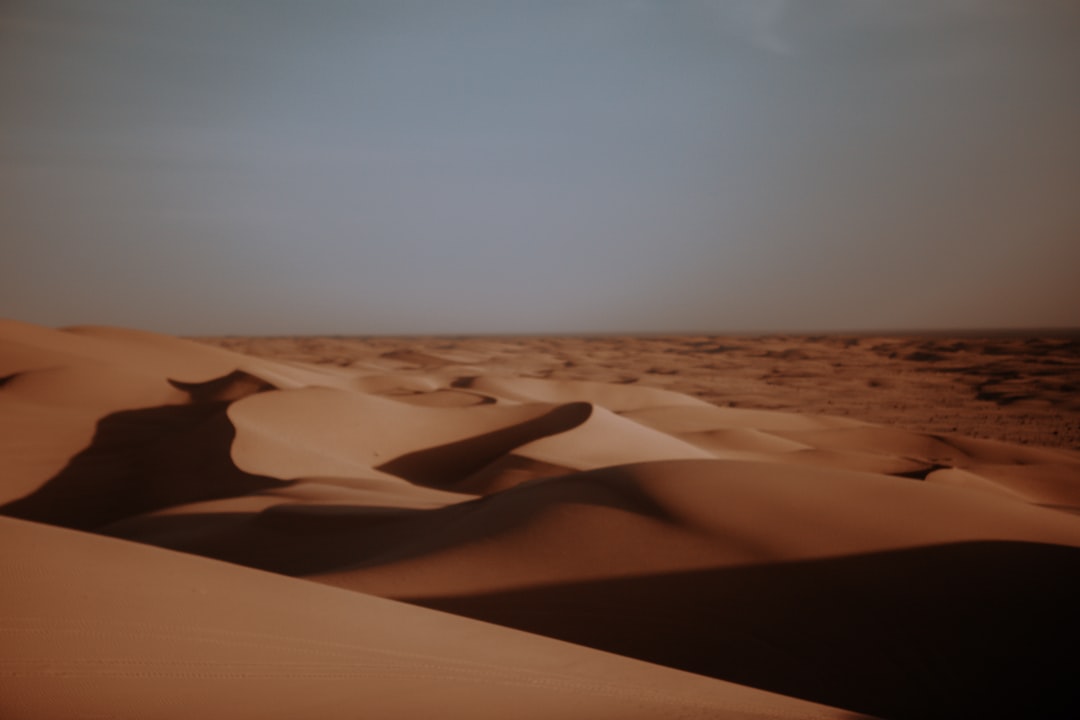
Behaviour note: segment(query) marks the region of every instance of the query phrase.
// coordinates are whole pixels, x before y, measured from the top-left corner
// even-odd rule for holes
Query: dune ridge
[[[417,344],[393,350],[375,343],[351,361],[309,363],[297,357],[271,358],[145,332],[97,327],[58,330],[0,322],[0,529],[3,588],[0,592],[0,715],[41,719],[78,712],[187,717],[289,717],[312,712],[329,717],[745,717],[836,718],[1073,717],[1080,712],[1076,662],[1055,655],[1080,641],[1076,576],[1080,568],[1080,451],[914,430],[849,417],[718,405],[668,389],[627,381],[610,344],[609,371],[585,378],[525,377],[490,361],[483,348]]]

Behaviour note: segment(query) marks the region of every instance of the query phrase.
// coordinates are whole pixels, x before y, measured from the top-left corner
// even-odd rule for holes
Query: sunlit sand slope
[[[109,328],[47,329],[9,321],[0,324],[0,571],[0,716],[18,718],[67,716],[238,717],[846,717],[853,712],[887,718],[1072,717],[1080,713],[1073,648],[1080,636],[1080,452],[908,429],[844,417],[719,406],[667,389],[623,381],[523,377],[483,363],[484,354],[417,349],[369,354],[356,363],[316,364],[255,356],[165,336]]]

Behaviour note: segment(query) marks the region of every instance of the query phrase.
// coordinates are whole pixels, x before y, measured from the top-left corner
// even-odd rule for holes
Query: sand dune
[[[1080,453],[1071,447],[1026,445],[874,422],[872,417],[722,406],[637,379],[681,377],[682,347],[715,359],[718,379],[734,350],[710,340],[650,340],[648,353],[623,353],[607,340],[592,349],[599,361],[586,371],[579,354],[560,361],[584,377],[545,377],[506,341],[284,341],[217,343],[282,356],[274,358],[148,333],[99,327],[54,330],[8,321],[0,325],[0,540],[0,685],[0,716],[18,718],[69,716],[242,717],[850,717],[857,713],[886,718],[1075,717],[1080,709],[1071,650],[1080,639]],[[801,349],[775,343],[758,354],[770,361],[808,362],[830,344],[814,340]],[[908,351],[934,364],[978,349],[941,343]],[[567,353],[563,340],[536,340],[546,353]]]
[[[567,718],[680,716],[689,718],[842,717],[825,708],[432,611],[143,546],[0,517],[5,547],[0,563],[5,578],[18,578],[0,593],[0,626],[4,639],[0,670],[0,712],[6,719],[111,716],[174,718],[207,717],[250,718],[328,717]]]

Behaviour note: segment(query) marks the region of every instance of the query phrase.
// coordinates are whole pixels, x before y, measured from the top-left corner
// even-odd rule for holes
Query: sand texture
[[[201,342],[114,328],[50,329],[5,320],[0,323],[0,718],[12,718],[741,718],[1080,718],[1080,439],[1077,342],[1066,338],[381,338],[220,338]]]

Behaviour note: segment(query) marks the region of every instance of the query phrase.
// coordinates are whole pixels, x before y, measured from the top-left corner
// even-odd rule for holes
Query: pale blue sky
[[[1080,3],[1072,0],[208,0],[6,0],[0,17],[0,315],[51,325],[116,324],[174,333],[511,333],[1080,327]]]

